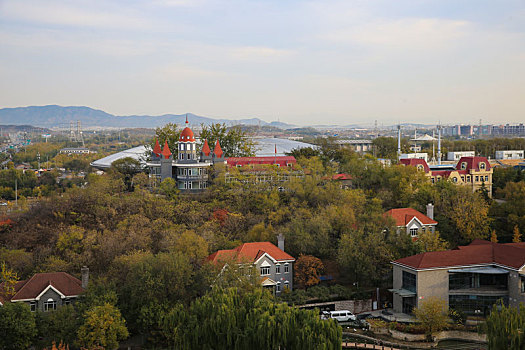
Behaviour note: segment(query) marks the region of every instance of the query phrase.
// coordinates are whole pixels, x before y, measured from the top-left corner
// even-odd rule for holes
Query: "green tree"
[[[417,320],[421,323],[425,330],[428,337],[431,338],[434,333],[442,329],[447,323],[447,318],[448,320],[446,301],[441,299],[437,297],[432,296],[420,301],[418,307],[414,309],[414,314]]]
[[[253,140],[238,126],[227,128],[225,124],[215,123],[208,126],[203,124],[201,126],[202,129],[200,133],[200,137],[201,141],[207,140],[210,148],[213,151],[216,141],[219,140],[220,145],[226,157],[243,157],[255,155],[256,146]]]
[[[525,332],[523,332],[523,328],[525,325],[525,307],[521,303],[519,308],[513,307],[507,307],[501,302],[494,305],[490,314],[487,318],[485,325],[485,328],[487,335],[489,350],[521,350],[525,349]]]
[[[417,244],[421,251],[422,252],[443,251],[449,249],[449,244],[444,240],[440,237],[440,235],[438,231],[433,232],[429,230],[421,233],[418,236]]]
[[[155,138],[150,142],[150,147],[152,151],[155,145],[155,140],[158,140],[162,150],[166,140],[175,160],[178,156],[178,149],[177,145],[179,140],[181,131],[177,125],[173,123],[169,123],[162,127],[157,127],[155,130]]]
[[[80,327],[78,331],[78,342],[83,347],[90,348],[101,347],[105,349],[117,349],[119,345],[119,341],[127,338],[129,334],[124,321],[118,308],[108,303],[102,305],[93,307],[84,314],[84,322]]]
[[[15,303],[7,302],[2,306],[0,306],[0,349],[11,350],[19,350],[26,349],[30,346],[34,336],[36,335],[35,316],[30,310],[27,304],[20,302]]]
[[[320,320],[316,311],[303,310],[291,307],[283,303],[275,303],[270,294],[260,289],[247,293],[242,293],[235,289],[222,290],[218,288],[205,296],[194,301],[188,309],[180,305],[171,309],[161,320],[162,334],[170,346],[179,349],[255,349],[341,349],[342,335],[341,328],[335,320]]]
[[[127,187],[130,192],[133,188],[133,179],[134,175],[142,171],[142,167],[139,161],[131,157],[126,157],[121,159],[116,160],[111,164],[111,168],[113,169],[122,176]]]

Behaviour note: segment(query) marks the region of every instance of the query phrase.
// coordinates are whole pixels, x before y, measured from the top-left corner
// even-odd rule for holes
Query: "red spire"
[[[189,124],[188,120],[188,116],[186,113],[186,119],[185,123],[188,124]]]
[[[172,153],[171,152],[168,145],[167,140],[166,141],[164,147],[162,151],[162,155],[166,158],[164,159],[168,159]]]
[[[209,156],[211,151],[210,150],[207,140],[206,139],[202,148],[202,153],[207,156]]]
[[[161,153],[161,149],[160,145],[158,141],[158,139],[155,140],[155,145],[153,149],[153,153],[157,156],[159,156]]]
[[[215,148],[213,153],[214,153],[216,157],[221,158],[223,154],[223,152],[220,146],[219,141],[218,139],[216,142]]]

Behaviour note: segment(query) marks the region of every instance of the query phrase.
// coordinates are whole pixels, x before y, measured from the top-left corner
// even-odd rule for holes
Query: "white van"
[[[340,310],[338,311],[330,311],[330,317],[340,322],[355,321],[357,320],[357,318],[354,314],[347,310]]]

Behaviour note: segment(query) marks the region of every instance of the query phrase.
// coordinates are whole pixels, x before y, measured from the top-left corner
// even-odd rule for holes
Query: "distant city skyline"
[[[257,117],[270,122],[276,120],[297,125],[335,124],[386,125],[400,123],[447,124],[510,123],[524,122],[525,40],[525,5],[519,0],[498,1],[474,0],[460,2],[449,0],[352,1],[200,0],[103,1],[29,0],[0,0],[0,84],[1,108],[36,105],[89,106],[116,115],[153,115],[191,113],[211,117],[236,119]]]

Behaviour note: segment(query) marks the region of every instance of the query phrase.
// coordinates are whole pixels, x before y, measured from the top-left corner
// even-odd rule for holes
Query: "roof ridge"
[[[31,281],[39,274],[37,273],[38,274],[34,274],[31,278],[26,280],[24,284],[15,294],[11,296],[11,300],[12,299],[22,291],[29,283]]]

